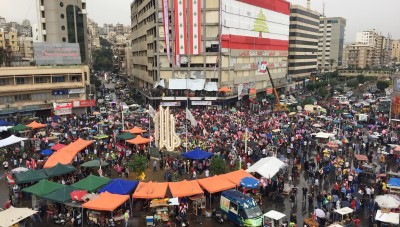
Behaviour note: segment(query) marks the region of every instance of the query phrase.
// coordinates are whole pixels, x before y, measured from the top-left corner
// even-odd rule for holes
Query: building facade
[[[318,67],[319,71],[324,72],[329,71],[333,71],[343,65],[343,53],[346,23],[346,19],[339,17],[329,17],[321,16],[320,20],[318,48]]]
[[[395,40],[392,42],[392,46],[391,59],[396,61],[397,63],[400,62],[400,40]]]
[[[12,52],[16,52],[19,50],[18,41],[18,37],[16,32],[14,32],[0,31],[0,47],[4,49],[8,49]]]
[[[307,8],[297,5],[291,5],[290,10],[290,22],[289,45],[289,53],[288,60],[289,64],[288,73],[292,79],[295,79],[307,77],[312,73],[317,71],[317,55],[318,47],[319,25],[319,19],[320,15],[318,12],[311,10],[308,6]]]
[[[89,68],[86,66],[68,66],[64,67],[18,67],[0,68],[0,118],[6,118],[14,116],[25,115],[33,116],[42,114],[48,117],[51,111],[61,112],[65,114],[73,112],[80,113],[86,110],[87,104],[87,93],[86,89],[90,82]],[[59,109],[53,108],[59,103],[71,103]]]
[[[142,0],[144,1],[134,1],[131,6],[132,62],[134,84],[137,88],[151,89],[156,82],[163,79],[167,82],[172,79],[201,79],[213,82],[217,82],[219,86],[229,86],[233,94],[239,85],[243,84],[261,91],[271,85],[265,67],[268,66],[277,87],[284,87],[286,83],[289,30],[289,3],[283,0],[268,0],[264,1],[236,0],[219,1],[215,0],[193,1],[183,0],[163,1]]]
[[[377,31],[374,29],[371,30],[359,32],[356,33],[356,43],[359,43],[373,47],[376,47],[379,35]]]
[[[43,42],[56,43],[79,43],[82,62],[88,62],[88,50],[87,23],[86,0],[65,0],[61,1],[47,0],[37,0],[38,17],[40,34],[42,38]]]
[[[360,43],[355,43],[357,44],[346,45],[344,57],[344,61],[347,67],[351,69],[369,69],[373,67],[376,62],[375,57],[375,48],[369,45]]]
[[[34,58],[33,45],[33,38],[31,37],[20,36],[19,38],[18,36],[19,50],[19,51],[23,57],[24,58],[29,61],[32,62],[33,62]]]

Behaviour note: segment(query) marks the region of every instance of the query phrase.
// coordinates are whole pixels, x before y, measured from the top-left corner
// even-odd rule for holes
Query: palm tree
[[[331,69],[330,71],[332,72],[333,64],[335,61],[335,59],[331,59],[333,58],[329,59],[329,62]]]

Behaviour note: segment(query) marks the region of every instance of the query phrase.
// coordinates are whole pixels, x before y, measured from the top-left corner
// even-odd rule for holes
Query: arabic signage
[[[221,196],[220,199],[220,206],[221,210],[226,211],[224,212],[228,212],[229,210],[230,202],[231,201],[223,196]]]
[[[197,105],[202,106],[212,105],[212,102],[210,101],[191,101],[192,106],[193,105]]]
[[[275,62],[277,63],[264,61],[258,61],[260,62],[248,63],[240,63],[234,64],[234,71],[253,70],[258,70],[256,71],[260,74],[262,74],[266,73],[266,69],[267,67],[270,68],[287,67],[287,63],[285,62]]]
[[[80,48],[78,43],[53,43],[33,42],[34,56],[36,65],[72,65],[81,64]]]
[[[72,108],[62,108],[64,109],[59,109],[54,111],[54,114],[57,115],[65,115],[72,114]]]
[[[70,109],[73,108],[73,104],[71,103],[53,103],[54,110],[66,109]]]
[[[69,89],[69,94],[80,94],[85,93],[85,89],[83,88],[79,88],[77,89]]]
[[[57,90],[52,90],[52,95],[68,95],[69,92],[68,89],[61,89]]]
[[[83,107],[88,107],[95,106],[96,104],[96,103],[94,99],[90,99],[92,100],[83,100],[73,101],[72,104],[74,108]]]
[[[258,51],[254,50],[231,50],[231,56],[244,57],[248,57],[263,56],[267,56],[271,57],[276,56],[288,56],[288,51],[274,51],[262,50]]]
[[[161,102],[160,105],[163,106],[169,106],[173,107],[176,106],[174,107],[181,106],[181,102]]]

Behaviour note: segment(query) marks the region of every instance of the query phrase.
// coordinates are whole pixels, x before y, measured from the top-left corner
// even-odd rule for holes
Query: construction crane
[[[278,111],[286,111],[289,109],[285,106],[287,105],[282,105],[279,98],[280,98],[275,86],[271,75],[268,67],[266,67],[266,68],[269,78],[270,79],[273,90],[274,95],[276,99],[277,104],[276,105],[275,109],[273,110]]]

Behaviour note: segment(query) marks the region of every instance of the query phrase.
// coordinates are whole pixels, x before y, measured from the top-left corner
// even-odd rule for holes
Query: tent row
[[[76,169],[74,166],[70,165],[65,165],[58,163],[56,165],[50,168],[44,169],[32,170],[30,169],[26,171],[17,173],[14,174],[14,178],[16,183],[18,184],[22,184],[27,183],[36,182],[41,180],[59,176],[74,172]]]

